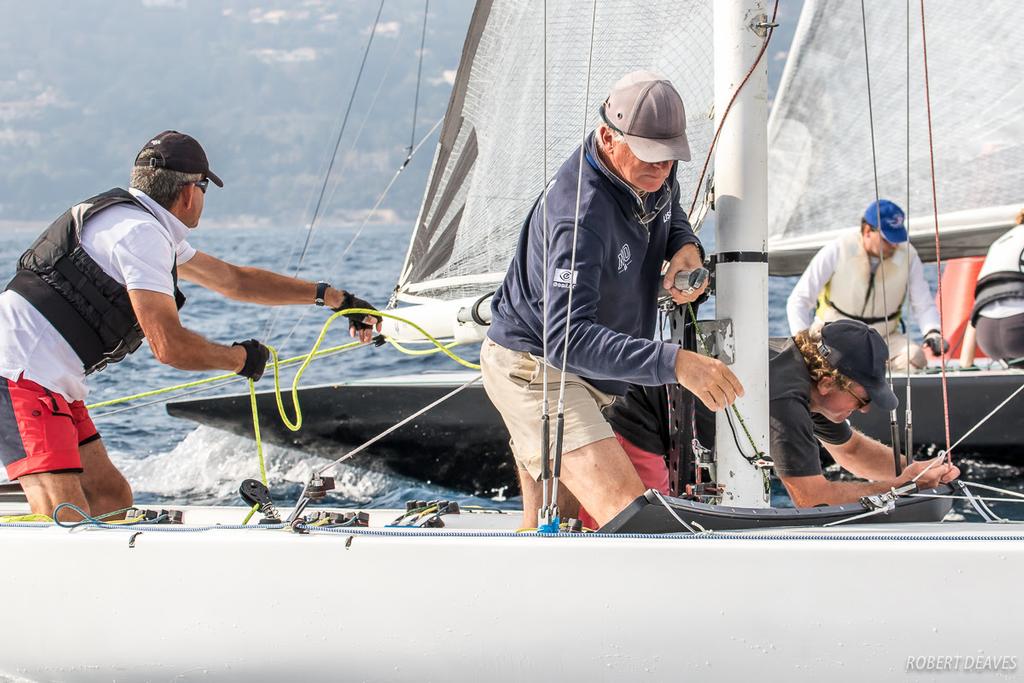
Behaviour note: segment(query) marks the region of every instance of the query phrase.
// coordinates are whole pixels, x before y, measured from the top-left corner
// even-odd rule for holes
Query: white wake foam
[[[170,451],[156,454],[140,459],[116,452],[111,453],[111,459],[123,472],[131,484],[136,496],[150,494],[184,503],[201,504],[237,502],[239,484],[243,479],[260,477],[255,441],[201,425],[188,435]],[[321,467],[330,461],[304,452],[263,443],[269,486],[288,484],[303,485],[313,469]],[[340,465],[335,472],[337,496],[356,502],[367,502],[392,485],[388,475]]]

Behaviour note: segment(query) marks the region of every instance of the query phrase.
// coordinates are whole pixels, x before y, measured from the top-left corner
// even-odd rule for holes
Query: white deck
[[[908,657],[923,655],[1023,655],[1024,526],[961,523],[797,529],[689,537],[538,536],[512,533],[519,514],[464,514],[445,517],[446,530],[357,529],[301,535],[282,530],[169,527],[67,530],[38,526],[0,527],[7,586],[4,627],[0,632],[0,673],[39,679],[313,680],[686,680],[690,674],[711,675],[716,680],[790,679],[795,680],[858,680],[903,677]],[[187,524],[237,524],[245,515],[243,508],[188,508]],[[399,511],[371,511],[374,527],[391,522]]]

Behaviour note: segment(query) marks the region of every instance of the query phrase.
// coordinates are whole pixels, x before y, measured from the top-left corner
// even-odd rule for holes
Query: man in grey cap
[[[600,411],[631,384],[656,385],[679,381],[713,410],[729,406],[743,391],[740,383],[724,363],[654,339],[658,290],[663,285],[680,304],[702,296],[705,286],[686,292],[673,288],[675,273],[700,268],[704,252],[680,205],[680,190],[674,173],[677,160],[690,160],[683,100],[669,81],[654,73],[637,70],[618,81],[599,110],[603,121],[586,139],[581,170],[579,148],[569,155],[525,221],[513,261],[492,302],[492,323],[480,353],[484,387],[507,425],[523,491],[524,526],[535,526],[541,501],[543,388],[546,374],[552,409],[558,397],[562,367],[566,367],[561,481],[601,526],[647,489]],[[559,493],[562,513],[573,515],[573,500]]]
[[[255,339],[224,346],[183,327],[177,313],[186,300],[178,288],[178,276],[230,298],[264,305],[311,304],[338,309],[373,307],[345,291],[251,267],[236,266],[194,249],[188,242],[190,230],[198,226],[209,182],[222,187],[222,180],[210,170],[205,151],[193,137],[170,129],[150,138],[136,157],[128,191],[118,187],[76,204],[54,222],[20,258],[16,275],[0,295],[0,459],[10,479],[20,481],[33,513],[50,515],[60,503],[74,503],[87,514],[100,515],[132,505],[132,488],[112,463],[84,404],[87,376],[127,357],[146,339],[158,361],[182,370],[227,370],[257,381],[263,373],[269,351]],[[351,334],[369,342],[376,319],[361,315],[350,318]],[[66,509],[63,519],[78,519]]]

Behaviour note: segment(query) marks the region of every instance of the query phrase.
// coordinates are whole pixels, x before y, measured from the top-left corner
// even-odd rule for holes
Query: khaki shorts
[[[538,359],[529,353],[510,350],[486,338],[480,352],[481,372],[486,393],[501,415],[511,436],[510,445],[518,466],[536,479],[541,476],[541,419],[543,404],[543,368]],[[566,373],[563,442],[563,454],[607,438],[614,438],[614,432],[600,411],[614,402],[614,397],[607,395],[573,373]],[[558,396],[561,372],[549,366],[548,381],[551,456],[553,458]]]

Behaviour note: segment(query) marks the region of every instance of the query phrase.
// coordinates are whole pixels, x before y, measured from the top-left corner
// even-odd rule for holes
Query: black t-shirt
[[[781,476],[808,476],[822,473],[818,439],[829,444],[845,444],[853,435],[848,422],[834,423],[818,413],[810,413],[809,404],[812,381],[806,366],[792,338],[772,338],[769,343],[769,380],[771,453],[777,474]],[[638,447],[653,453],[667,454],[669,446],[668,409],[665,388],[631,385],[624,396],[619,397],[604,413],[616,432]],[[702,439],[711,440],[714,435],[703,433],[703,423],[698,417],[698,427]],[[699,403],[698,411],[707,410]]]
[[[847,420],[836,424],[819,414],[810,412],[809,403],[813,382],[803,358],[792,338],[772,338],[769,343],[769,410],[771,453],[776,472],[781,477],[822,474],[818,441],[836,445],[846,443],[854,435]]]
[[[614,430],[632,444],[648,452],[665,455],[669,452],[670,445],[668,399],[664,386],[644,386],[631,384],[624,395],[617,398],[609,407],[604,410],[604,414]]]

